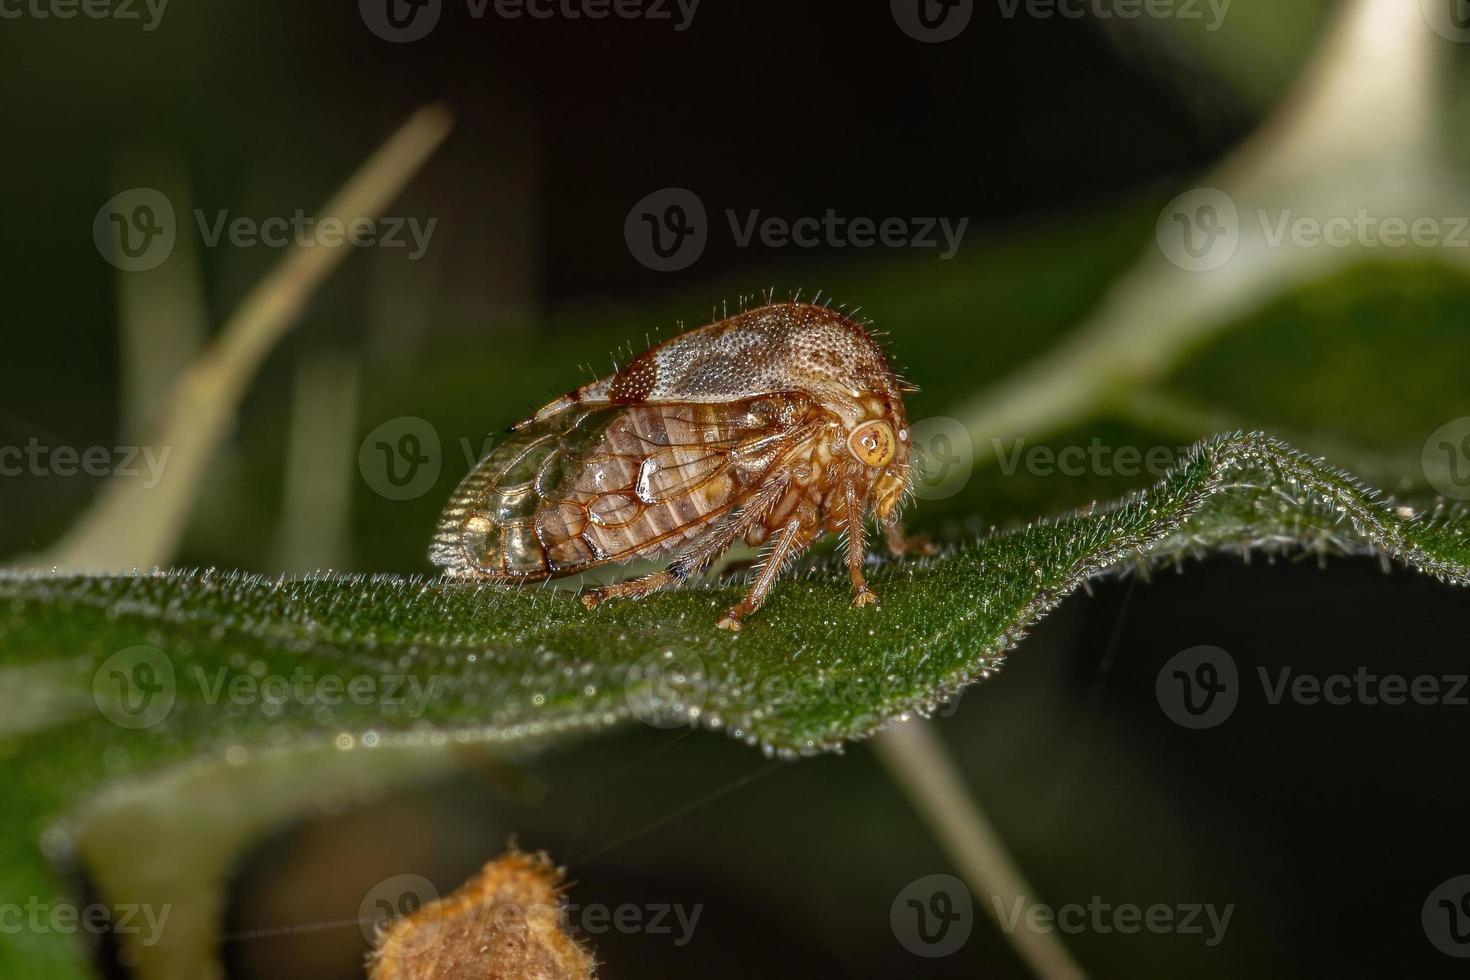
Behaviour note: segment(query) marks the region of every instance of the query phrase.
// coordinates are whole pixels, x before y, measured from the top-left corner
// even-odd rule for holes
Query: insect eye
[[[852,454],[870,467],[879,468],[887,465],[893,459],[895,452],[895,440],[893,430],[887,422],[876,420],[864,423],[853,431],[848,440],[848,447]]]

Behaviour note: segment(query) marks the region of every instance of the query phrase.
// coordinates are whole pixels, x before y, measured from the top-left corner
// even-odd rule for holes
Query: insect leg
[[[901,558],[910,553],[918,555],[932,555],[938,553],[935,545],[922,535],[917,535],[912,537],[906,536],[900,523],[896,520],[891,524],[887,525],[885,529],[887,548],[896,557]]]
[[[694,576],[722,553],[737,539],[764,518],[789,487],[789,478],[779,476],[767,481],[753,493],[749,501],[734,518],[726,521],[698,541],[685,553],[670,563],[670,569],[685,578]]]
[[[862,507],[853,482],[847,482],[844,488],[844,518],[846,533],[846,559],[855,594],[854,605],[864,606],[878,602],[878,595],[868,587],[863,574],[863,565],[866,554]]]
[[[611,598],[641,598],[666,586],[681,582],[682,578],[668,567],[631,580],[585,590],[580,597],[582,604],[590,609]]]
[[[796,518],[783,527],[767,555],[760,572],[748,595],[729,610],[717,624],[719,628],[737,631],[741,628],[741,620],[762,606],[769,592],[786,563],[804,546],[802,521]]]
[[[586,590],[581,596],[583,605],[590,609],[609,598],[640,598],[666,586],[679,584],[695,575],[766,514],[789,485],[785,479],[774,479],[760,487],[747,505],[734,517],[718,525],[694,543],[691,549],[669,563],[666,568],[632,580]]]

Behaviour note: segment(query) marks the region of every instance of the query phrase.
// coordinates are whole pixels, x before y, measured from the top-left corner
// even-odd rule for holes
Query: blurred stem
[[[121,431],[123,439],[134,443],[146,437],[159,420],[165,397],[206,343],[209,328],[198,253],[193,236],[179,235],[167,262],[147,271],[117,270],[115,278],[119,304],[119,327],[122,367]],[[192,212],[190,187],[183,167],[171,154],[161,159],[125,157],[116,168],[115,188],[119,189],[142,185],[158,188],[184,215]]]
[[[1013,929],[1006,929],[997,916],[997,909],[1039,903],[1037,891],[1026,881],[998,833],[968,791],[948,751],[930,723],[917,717],[890,727],[875,738],[872,746],[891,777],[905,792],[977,898],[1019,956],[1037,977],[1047,980],[1081,980],[1085,975],[1055,932],[1032,931],[1023,915]]]
[[[136,477],[113,476],[94,505],[59,544],[31,564],[91,571],[122,570],[166,564],[176,549],[204,476],[232,425],[243,394],[268,353],[296,321],[319,285],[355,249],[345,241],[337,247],[294,245],[262,282],[249,292],[210,347],[186,371],[170,393],[152,445],[159,459],[167,455],[162,477],[155,487]],[[453,119],[445,107],[433,104],[416,112],[383,144],[321,210],[319,220],[336,217],[347,223],[358,218],[376,218],[446,137]]]
[[[344,801],[367,803],[393,788],[453,770],[458,756],[432,746],[390,746],[346,752],[327,745],[278,751],[258,750],[241,757],[249,762],[210,761],[181,766],[135,782],[126,782],[92,799],[70,824],[76,847],[103,896],[114,905],[167,910],[167,941],[147,943],[142,932],[120,936],[134,976],[142,980],[198,980],[225,976],[220,963],[220,924],[225,911],[225,888],[240,853],[261,836],[293,819],[341,806]]]
[[[347,557],[347,531],[355,459],[352,450],[357,405],[358,373],[356,361],[333,351],[303,358],[297,366],[289,433],[281,515],[278,528],[277,565],[288,574],[324,568],[343,568]]]
[[[1161,247],[1152,246],[1063,344],[957,410],[974,436],[978,463],[990,460],[996,445],[1017,437],[1037,438],[1086,419],[1106,403],[1126,398],[1131,391],[1160,383],[1184,357],[1246,314],[1292,288],[1332,274],[1364,257],[1435,259],[1465,264],[1463,250],[1441,248],[1376,250],[1303,244],[1288,235],[1276,242],[1266,236],[1265,222],[1298,216],[1350,216],[1362,210],[1381,218],[1464,214],[1468,194],[1442,158],[1439,125],[1448,43],[1430,31],[1418,3],[1395,0],[1354,0],[1344,6],[1297,87],[1265,125],[1198,185],[1223,191],[1236,208],[1239,242],[1232,256],[1216,269],[1192,272],[1168,262]]]

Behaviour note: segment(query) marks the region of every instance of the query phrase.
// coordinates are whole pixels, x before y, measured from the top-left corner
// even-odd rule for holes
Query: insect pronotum
[[[687,581],[738,540],[766,549],[747,596],[728,610],[717,625],[732,630],[763,604],[783,568],[826,532],[846,533],[846,562],[859,607],[877,601],[864,579],[864,519],[870,512],[886,530],[889,546],[900,555],[905,544],[897,519],[910,482],[910,439],[899,382],[879,345],[861,324],[826,306],[791,302],[762,306],[677,335],[645,352],[616,373],[561,396],[510,429],[510,435],[469,473],[446,505],[429,555],[449,576],[510,583],[542,580],[634,558],[668,558],[664,568],[632,580],[585,590],[580,598],[589,609],[609,598],[634,598]]]

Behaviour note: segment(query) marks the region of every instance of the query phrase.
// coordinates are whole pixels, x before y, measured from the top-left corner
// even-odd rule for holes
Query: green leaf
[[[880,609],[853,609],[846,580],[834,571],[788,579],[739,635],[713,626],[740,587],[693,589],[587,611],[566,590],[497,588],[388,576],[280,580],[211,570],[118,577],[0,575],[0,689],[14,693],[0,722],[0,755],[5,758],[3,839],[12,859],[0,862],[0,892],[37,895],[45,876],[33,850],[51,824],[108,786],[191,760],[234,765],[307,748],[336,754],[466,743],[534,743],[637,719],[661,726],[697,722],[786,757],[834,749],[910,712],[925,712],[966,684],[989,675],[1034,621],[1092,575],[1222,548],[1376,553],[1459,585],[1470,581],[1470,522],[1462,508],[1420,513],[1394,506],[1347,475],[1255,433],[1203,442],[1160,482],[1115,504],[989,535],[934,559],[884,563],[870,578],[883,600]],[[0,937],[0,964],[44,962],[23,937]],[[50,850],[65,852],[67,840],[53,828]]]
[[[9,767],[27,775],[5,791],[46,800],[52,811],[76,803],[103,782],[197,755],[326,744],[349,750],[436,740],[519,742],[603,727],[652,713],[654,722],[692,720],[786,756],[839,747],[910,711],[923,711],[965,684],[988,674],[1035,620],[1091,575],[1138,560],[1166,560],[1221,546],[1376,553],[1462,585],[1470,568],[1470,523],[1461,509],[1422,514],[1395,507],[1348,476],[1259,434],[1202,443],[1161,482],[1116,504],[990,535],[935,559],[886,563],[871,575],[882,608],[852,609],[845,579],[825,572],[787,580],[739,635],[714,630],[715,618],[739,594],[740,586],[688,590],[585,611],[567,590],[479,586],[387,576],[276,580],[211,570],[119,577],[0,576],[0,677],[9,688],[23,687],[41,706],[0,721]]]

